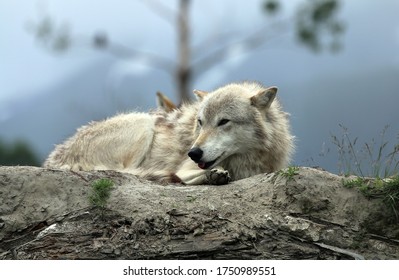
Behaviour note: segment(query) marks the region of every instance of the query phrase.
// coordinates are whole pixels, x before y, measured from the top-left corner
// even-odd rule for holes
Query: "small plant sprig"
[[[357,154],[358,154],[355,148],[358,138],[357,136],[353,141],[349,136],[348,128],[340,124],[339,125],[343,131],[343,134],[340,140],[336,135],[331,135],[332,139],[332,143],[337,146],[338,150],[339,160],[339,166],[340,172],[344,171],[344,174],[347,176],[354,173],[364,177]],[[353,165],[355,165],[356,171],[353,171]]]
[[[91,193],[89,197],[89,200],[92,205],[96,207],[99,207],[101,210],[102,216],[111,193],[112,188],[114,184],[112,180],[105,178],[102,179],[99,179],[95,181],[91,184]]]
[[[278,172],[278,174],[284,177],[289,181],[293,179],[294,175],[298,175],[299,173],[299,167],[295,166],[290,166],[287,168],[283,169]]]

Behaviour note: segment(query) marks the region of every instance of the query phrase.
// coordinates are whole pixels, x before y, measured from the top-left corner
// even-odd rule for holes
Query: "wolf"
[[[185,104],[168,112],[161,110],[148,113],[133,112],[120,114],[105,120],[91,123],[78,129],[75,135],[55,147],[44,163],[44,167],[74,170],[113,170],[130,173],[146,179],[165,184],[170,183],[181,183],[189,185],[199,185],[203,184],[218,185],[263,173],[273,172],[288,166],[294,147],[294,137],[291,135],[288,114],[283,111],[276,97],[277,87],[266,87],[259,83],[246,81],[228,84],[210,92],[193,90],[199,101],[189,104]]]

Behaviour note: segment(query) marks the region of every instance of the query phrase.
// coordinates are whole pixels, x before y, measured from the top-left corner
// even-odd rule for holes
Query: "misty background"
[[[332,135],[342,139],[344,133],[339,123],[347,127],[349,136],[360,145],[375,139],[377,147],[384,127],[390,125],[383,136],[389,152],[399,141],[398,107],[399,98],[399,0],[341,0],[335,15],[344,28],[338,39],[321,33],[321,47],[307,46],[298,40],[295,31],[295,13],[308,2],[318,2],[305,0],[286,1],[240,0],[229,1],[191,0],[188,9],[191,64],[194,74],[188,88],[210,91],[229,82],[245,80],[256,80],[266,85],[276,85],[279,89],[278,96],[285,110],[291,114],[292,131],[296,138],[296,152],[292,164],[312,166],[317,165],[336,173],[340,171],[338,146],[332,142]],[[0,156],[6,154],[2,149],[16,149],[27,144],[40,164],[54,147],[73,134],[77,128],[93,120],[100,120],[120,112],[136,110],[147,111],[156,107],[155,93],[160,90],[178,104],[181,98],[174,71],[179,56],[178,31],[173,17],[179,10],[179,0],[161,1],[128,0],[108,1],[64,1],[58,0],[36,1],[0,1]],[[47,18],[54,33],[66,36],[45,41],[38,32]],[[209,62],[203,64],[202,72],[195,72],[195,64],[219,49],[223,50]],[[278,3],[278,12],[274,13],[264,8],[267,3]],[[253,37],[260,29],[262,38],[259,42]],[[253,45],[245,45],[251,37]]]

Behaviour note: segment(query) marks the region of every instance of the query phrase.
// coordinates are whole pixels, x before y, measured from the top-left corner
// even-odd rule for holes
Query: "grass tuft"
[[[353,188],[357,189],[363,193],[367,198],[382,198],[383,202],[389,207],[395,217],[397,222],[399,222],[399,175],[397,175],[392,177],[383,179],[377,178],[366,178],[358,177],[354,179],[350,180],[344,180],[343,185],[348,188]]]
[[[104,210],[111,193],[112,188],[114,184],[112,180],[104,178],[94,181],[91,185],[91,189],[92,187],[91,193],[89,197],[89,200],[92,205],[98,207],[102,210]]]
[[[339,125],[343,132],[340,138],[335,135],[331,135],[332,143],[337,147],[338,155],[338,163],[339,173],[346,176],[355,175],[363,177],[386,178],[390,176],[398,175],[399,161],[399,143],[394,145],[391,151],[389,151],[389,144],[385,139],[387,131],[389,127],[388,125],[385,126],[380,134],[380,138],[378,141],[373,138],[370,142],[367,142],[359,148],[358,141],[358,137],[351,137],[348,128],[339,123]],[[399,139],[399,134],[397,138]]]
[[[386,138],[386,134],[389,127],[387,124],[382,130],[378,140],[373,139],[369,142],[364,143],[359,149],[358,137],[351,137],[348,129],[340,123],[340,126],[343,132],[340,138],[331,134],[333,144],[337,147],[338,155],[338,165],[340,174],[347,176],[352,175],[358,176],[354,179],[348,180],[343,180],[343,186],[350,188],[355,188],[362,192],[367,198],[382,198],[383,202],[387,205],[392,212],[398,223],[399,221],[399,134],[397,137],[398,143],[390,146]]]

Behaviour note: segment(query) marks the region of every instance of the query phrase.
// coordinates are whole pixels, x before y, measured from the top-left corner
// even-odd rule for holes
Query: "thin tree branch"
[[[111,42],[105,34],[98,34],[93,38],[85,36],[76,36],[70,41],[74,42],[75,47],[80,47],[87,48],[94,47],[94,49],[101,51],[106,52],[116,57],[121,59],[126,58],[132,59],[133,58],[141,58],[144,60],[144,64],[150,67],[164,71],[171,75],[174,75],[173,72],[176,66],[173,61],[157,54],[141,50],[134,49],[126,46],[120,43]]]
[[[154,0],[141,0],[141,2],[149,8],[152,12],[156,14],[161,18],[174,26],[176,22],[176,12],[171,9],[165,5],[160,1]]]
[[[196,78],[203,73],[215,65],[226,59],[229,55],[229,51],[235,47],[239,46],[243,47],[244,51],[242,52],[249,52],[259,47],[265,43],[272,38],[270,36],[266,38],[265,34],[270,30],[277,30],[273,32],[281,32],[287,29],[289,21],[288,19],[283,21],[277,22],[272,25],[266,25],[249,35],[237,41],[231,42],[224,45],[216,49],[209,54],[193,63],[194,75],[192,75]]]
[[[127,58],[140,58],[144,59],[146,65],[157,69],[162,70],[172,75],[175,67],[175,64],[170,60],[156,54],[146,51],[133,49],[120,44],[113,43],[108,46],[105,50],[114,55],[120,58],[126,57]]]
[[[210,46],[214,46],[218,45],[235,36],[237,36],[237,32],[233,31],[225,32],[221,33],[216,31],[217,32],[212,32],[208,37],[201,42],[196,45],[196,46],[192,47],[192,53],[193,57],[201,57],[201,53],[204,53],[204,50],[208,50]]]

